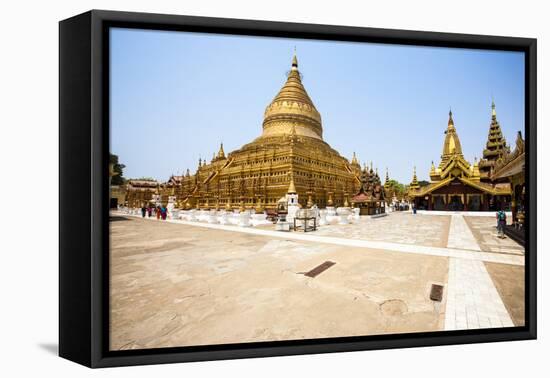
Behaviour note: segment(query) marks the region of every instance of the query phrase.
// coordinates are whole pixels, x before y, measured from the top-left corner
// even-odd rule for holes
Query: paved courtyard
[[[347,225],[331,225],[327,227],[321,227],[319,231],[315,235],[326,236],[333,236],[365,240],[380,241],[438,247],[446,247],[451,217],[447,215],[426,217],[419,217],[407,212],[408,213],[396,213],[389,216],[378,218],[363,217],[357,222]]]
[[[395,212],[385,218],[367,219],[349,227],[349,233],[342,232],[346,226],[329,226],[312,233],[295,232],[284,233],[271,230],[180,221],[161,221],[116,215],[111,220],[111,321],[110,344],[112,350],[328,337],[512,326],[524,324],[524,254],[491,250],[491,235],[481,233],[490,219],[472,222],[461,215],[423,216]],[[444,285],[442,302],[429,299],[432,284]],[[304,274],[326,262],[335,264],[313,277]],[[511,249],[522,250],[515,242],[505,239]]]
[[[509,238],[501,239],[497,237],[496,219],[491,217],[470,217],[466,216],[464,218],[481,249],[485,251],[523,255],[524,253],[524,248]]]

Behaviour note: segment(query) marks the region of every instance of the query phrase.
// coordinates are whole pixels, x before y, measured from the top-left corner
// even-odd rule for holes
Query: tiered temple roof
[[[482,180],[489,180],[497,160],[505,154],[510,152],[510,149],[503,134],[499,123],[497,119],[495,102],[493,101],[491,106],[492,110],[491,116],[491,120],[485,149],[483,151],[483,158],[480,162],[480,172]]]
[[[371,164],[370,170],[365,166],[361,172],[360,179],[361,185],[358,192],[352,199],[352,203],[357,204],[368,202],[377,202],[385,200],[384,186],[382,184],[377,169],[375,172],[373,169],[372,162]]]

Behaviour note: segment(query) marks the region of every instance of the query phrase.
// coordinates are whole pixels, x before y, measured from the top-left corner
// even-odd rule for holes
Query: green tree
[[[388,181],[390,189],[390,192],[395,193],[395,194],[397,198],[402,198],[403,196],[406,192],[408,188],[407,186],[395,180],[391,179]]]
[[[126,181],[123,175],[123,170],[125,167],[125,165],[119,163],[119,159],[117,155],[111,154],[110,155],[110,165],[111,163],[113,167],[112,169],[115,174],[116,172],[116,175],[112,176],[111,179],[111,185],[123,185]]]
[[[429,182],[425,180],[422,180],[418,182],[419,186],[422,187],[429,185]]]

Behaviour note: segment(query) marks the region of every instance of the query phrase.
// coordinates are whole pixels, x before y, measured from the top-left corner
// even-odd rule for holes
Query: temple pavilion
[[[373,215],[385,213],[385,207],[386,203],[385,198],[385,188],[381,181],[377,171],[373,171],[372,163],[369,171],[365,165],[360,177],[361,184],[358,192],[352,198],[352,206],[360,209],[360,215]],[[386,171],[386,187],[388,187],[389,181],[388,173]]]
[[[351,197],[356,194],[361,186],[361,167],[355,154],[350,161],[335,150],[323,139],[323,129],[321,116],[303,85],[296,55],[294,55],[286,81],[278,93],[265,110],[261,135],[249,143],[236,150],[226,154],[222,144],[210,162],[200,159],[194,174],[188,170],[183,176],[173,176],[159,188],[164,201],[168,196],[176,196],[177,206],[186,209],[239,209],[252,208],[259,211],[276,209],[279,199],[285,196],[292,184],[302,207],[314,204],[321,208],[328,206],[341,206],[351,203]]]
[[[472,211],[485,210],[509,209],[511,204],[511,184],[505,180],[499,180],[495,175],[495,168],[500,160],[509,153],[509,149],[504,138],[496,117],[495,103],[492,103],[492,118],[485,150],[483,152],[483,159],[472,164],[464,158],[460,141],[454,121],[450,110],[440,163],[437,167],[432,163],[429,174],[430,184],[421,187],[418,182],[415,169],[409,188],[408,195],[414,203],[417,209],[436,210],[451,210],[455,211],[466,210]]]

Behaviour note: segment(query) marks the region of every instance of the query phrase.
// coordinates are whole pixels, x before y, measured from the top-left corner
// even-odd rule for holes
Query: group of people
[[[159,205],[155,207],[151,206],[147,206],[146,208],[145,204],[141,209],[142,216],[144,219],[147,215],[150,218],[155,215],[158,220],[163,219],[161,220],[166,220],[167,216],[167,209],[164,205]]]

